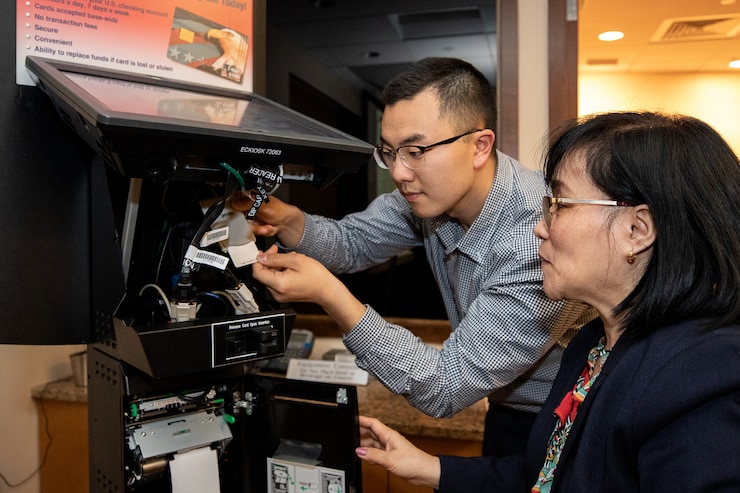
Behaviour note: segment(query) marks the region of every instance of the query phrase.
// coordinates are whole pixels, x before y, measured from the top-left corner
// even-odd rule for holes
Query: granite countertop
[[[360,414],[377,418],[387,425],[405,435],[411,435],[440,438],[479,441],[483,441],[483,431],[487,407],[487,403],[483,400],[447,419],[430,417],[415,408],[408,403],[405,397],[393,394],[374,378],[370,378],[367,386],[357,386]]]
[[[466,440],[482,441],[487,404],[484,399],[473,406],[458,413],[450,419],[430,417],[410,405],[404,396],[394,394],[390,391],[378,380],[370,376],[367,385],[357,385],[359,410],[360,414],[376,418],[405,435],[409,435]],[[325,353],[332,350],[339,351],[346,350],[340,337],[316,337],[310,359],[321,359]],[[432,346],[440,347],[438,343],[431,343]]]
[[[39,399],[65,401],[83,403],[87,403],[87,387],[76,386],[73,380],[73,376],[68,378],[39,385],[32,388],[32,397]]]

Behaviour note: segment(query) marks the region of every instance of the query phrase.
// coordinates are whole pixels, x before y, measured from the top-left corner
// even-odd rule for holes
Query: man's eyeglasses
[[[373,155],[377,164],[382,168],[392,170],[395,165],[396,157],[399,157],[403,165],[407,168],[413,170],[423,168],[425,164],[424,154],[429,150],[435,147],[452,143],[463,137],[482,130],[483,129],[475,129],[456,136],[427,146],[411,145],[400,146],[394,150],[382,145],[375,146]]]
[[[633,207],[634,204],[622,201],[594,199],[583,199],[567,198],[544,196],[543,199],[543,218],[548,228],[551,227],[552,217],[552,209],[555,204],[581,204],[607,206],[614,206]]]

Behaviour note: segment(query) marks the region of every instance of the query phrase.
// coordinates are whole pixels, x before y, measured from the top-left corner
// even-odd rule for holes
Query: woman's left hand
[[[393,474],[413,484],[438,489],[441,471],[439,458],[426,453],[416,447],[398,432],[390,428],[375,418],[359,416],[361,440],[361,447],[356,449],[356,453],[361,459],[373,464],[380,464]]]

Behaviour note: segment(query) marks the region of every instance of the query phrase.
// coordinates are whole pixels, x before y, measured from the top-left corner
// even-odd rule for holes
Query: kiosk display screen
[[[373,150],[371,145],[260,96],[138,75],[110,71],[29,56],[26,61],[27,68],[37,80],[37,85],[52,99],[63,119],[68,123],[121,174],[133,177],[164,176],[170,179],[212,179],[212,175],[224,172],[219,163],[225,162],[238,169],[256,164],[286,165],[285,181],[310,181],[322,187],[343,173],[356,171],[368,162]]]
[[[127,113],[138,119],[148,118],[160,121],[164,124],[168,118],[178,121],[167,122],[172,125],[199,125],[207,123],[237,127],[242,131],[269,134],[286,137],[291,136],[298,138],[338,138],[339,134],[336,130],[321,127],[312,122],[303,121],[295,116],[272,107],[263,100],[246,97],[239,98],[202,93],[130,81],[62,71],[61,73],[112,111],[109,117],[122,119],[122,114]]]

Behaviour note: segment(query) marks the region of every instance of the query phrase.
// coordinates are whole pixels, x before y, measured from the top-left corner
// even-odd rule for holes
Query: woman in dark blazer
[[[728,145],[707,124],[690,117],[645,112],[601,114],[577,121],[563,128],[548,149],[544,176],[554,195],[543,199],[543,219],[534,230],[540,239],[545,292],[551,299],[577,299],[595,306],[601,317],[583,328],[565,351],[557,379],[530,435],[526,455],[497,458],[433,457],[414,447],[398,433],[372,418],[361,417],[362,446],[356,450],[361,459],[382,465],[412,483],[434,487],[441,492],[605,492],[658,491],[707,492],[740,491],[740,269],[740,163]]]

